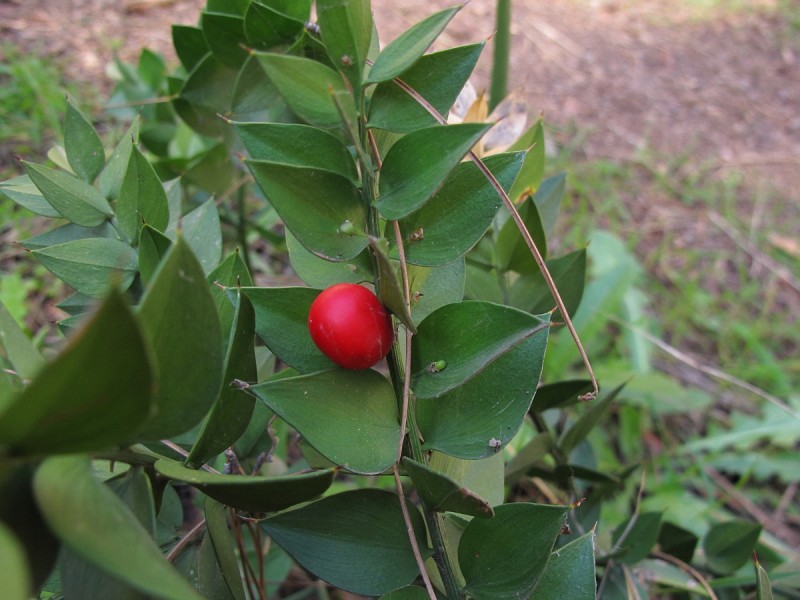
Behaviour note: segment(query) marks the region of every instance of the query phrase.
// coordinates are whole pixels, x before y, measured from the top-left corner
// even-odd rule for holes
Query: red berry
[[[390,316],[375,294],[363,286],[349,283],[340,283],[327,288],[315,299],[310,308],[308,320],[309,329],[312,339],[318,348],[335,363],[347,369],[363,369],[371,367],[385,357],[393,343],[393,328]]]

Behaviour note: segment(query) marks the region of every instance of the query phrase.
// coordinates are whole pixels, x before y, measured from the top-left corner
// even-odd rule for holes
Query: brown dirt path
[[[784,19],[794,9],[800,18],[799,0],[751,0],[746,3],[720,0],[716,3],[667,0],[515,0],[512,31],[512,87],[533,115],[543,110],[548,122],[569,126],[588,134],[582,149],[589,157],[627,158],[646,148],[665,154],[689,154],[716,167],[746,169],[775,182],[780,188],[800,187],[800,32]],[[3,39],[63,61],[71,78],[101,82],[114,50],[131,61],[142,46],[149,46],[172,58],[169,24],[195,22],[204,0],[4,0],[0,0],[0,29]],[[494,31],[494,0],[471,0],[451,23],[438,45],[442,47],[489,39]],[[454,2],[439,0],[373,1],[377,23],[383,40],[390,40],[416,20]],[[491,55],[491,41],[475,77],[478,85],[485,85]]]

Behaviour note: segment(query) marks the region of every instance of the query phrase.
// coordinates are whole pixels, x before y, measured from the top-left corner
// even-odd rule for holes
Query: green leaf
[[[585,287],[586,275],[586,249],[581,249],[546,262],[547,266],[570,316],[574,315],[580,305]],[[510,303],[517,308],[536,314],[551,310],[557,305],[542,275],[527,248],[524,248],[531,268],[521,270],[533,272],[530,276],[518,278],[509,291]],[[558,311],[554,316],[552,320],[563,320]]]
[[[67,173],[55,170],[36,164],[23,161],[23,165],[30,179],[39,190],[46,201],[63,217],[78,225],[89,227],[97,226],[114,215],[106,199],[94,188],[90,184]]]
[[[160,459],[155,464],[156,470],[166,478],[191,484],[208,496],[226,505],[246,512],[263,513],[281,510],[314,499],[330,487],[334,474],[333,470],[316,471],[297,475],[289,475],[274,477],[250,476],[219,474],[185,467],[178,462],[167,459]]]
[[[366,210],[353,184],[343,177],[329,172],[315,169],[292,167],[249,160],[247,163],[258,185],[292,234],[310,251],[322,257],[337,261],[347,261],[355,257],[366,247],[367,241],[365,236],[345,234],[338,230],[348,220],[358,231],[364,231],[366,224]]]
[[[703,546],[708,566],[714,571],[721,574],[727,574],[732,573],[744,565],[751,557],[761,532],[762,526],[757,523],[753,523],[741,520],[734,520],[713,525],[703,539]]]
[[[245,600],[246,598],[239,567],[239,563],[231,534],[230,535],[227,519],[227,510],[225,506],[209,497],[205,497],[204,508],[207,531],[220,569],[225,582],[231,594],[235,600]]]
[[[336,92],[346,92],[346,88],[340,75],[332,69],[314,60],[287,55],[268,53],[255,53],[267,74],[291,109],[302,119],[310,124],[325,128],[334,128],[342,125],[342,118],[333,98]],[[354,122],[355,106],[350,95],[350,101],[343,107],[346,115]]]
[[[69,549],[64,549],[60,556],[61,590],[66,598],[76,597],[85,600],[104,600],[108,598],[123,600],[147,600],[151,597],[140,592],[130,585],[114,577],[82,559]],[[148,477],[141,468],[132,468],[121,477],[116,477],[108,480],[107,485],[129,509],[146,531],[152,535],[155,530],[155,521],[153,491]]]
[[[103,146],[99,136],[90,122],[69,99],[68,101],[64,125],[64,147],[68,161],[75,174],[85,181],[90,184],[95,180],[105,166],[105,156]]]
[[[171,29],[173,46],[178,57],[181,63],[187,72],[191,72],[194,68],[209,52],[209,48],[202,30],[198,27],[187,25],[173,24]]]
[[[511,440],[520,427],[529,408],[540,376],[549,330],[546,321],[539,320],[549,315],[521,318],[508,308],[486,303],[464,302],[439,309],[421,323],[412,343],[412,373],[418,383],[417,418],[426,449],[435,449],[459,458],[476,459],[492,456]],[[436,364],[440,361],[444,369],[437,372]],[[474,331],[475,339],[464,334]]]
[[[203,425],[200,433],[186,461],[189,466],[198,467],[232,445],[246,430],[253,412],[254,399],[233,381],[256,382],[257,372],[254,350],[255,315],[252,305],[247,297],[239,293],[228,344],[222,388]]]
[[[757,558],[756,558],[754,563],[756,572],[756,596],[757,600],[772,600],[773,596],[772,589],[769,578],[766,571],[759,562]]]
[[[201,266],[204,274],[209,274],[218,266],[222,255],[222,236],[218,211],[213,198],[208,200],[184,216],[182,222],[182,234]]]
[[[612,402],[623,388],[625,383],[602,395],[598,398],[588,403],[588,408],[574,424],[562,434],[558,442],[558,446],[564,455],[569,455],[589,433],[603,416]]]
[[[190,555],[183,557],[179,557],[176,563],[182,571],[190,580],[195,588],[206,598],[212,598],[216,600],[234,600],[229,587],[226,582],[217,558],[208,530],[206,530],[200,543],[199,548],[190,550]]]
[[[167,75],[167,67],[164,57],[160,54],[147,48],[143,48],[140,52],[136,68],[137,73],[143,82],[152,90],[157,90],[164,81]]]
[[[658,543],[662,552],[669,554],[688,564],[692,562],[695,550],[699,540],[697,536],[692,532],[671,522],[663,521],[659,533]]]
[[[504,484],[504,458],[502,453],[496,453],[492,456],[481,460],[469,460],[453,457],[440,453],[432,453],[430,466],[444,472],[455,479],[463,486],[484,498],[492,506],[497,506],[504,503],[506,494]]]
[[[47,201],[28,175],[22,175],[0,183],[0,197],[5,197],[30,211],[43,216],[53,218],[59,218],[63,215]]]
[[[262,521],[262,525],[272,539],[289,553],[297,562],[320,578],[339,588],[361,595],[378,596],[411,583],[419,574],[400,507],[400,501],[394,493],[375,489],[364,489],[345,492],[320,500],[301,508],[280,514]],[[420,547],[424,555],[428,554],[424,537],[424,524],[419,513],[412,505],[409,510]]]
[[[543,432],[538,434],[519,450],[505,468],[505,478],[509,483],[513,483],[520,477],[525,474],[552,450],[553,442],[550,432]],[[538,390],[533,402],[538,398]]]
[[[0,522],[9,529],[11,533],[22,546],[31,578],[32,587],[37,590],[43,585],[53,569],[60,549],[60,544],[44,521],[33,496],[32,483],[34,465],[29,462],[21,463],[13,467],[7,463],[0,470]]]
[[[74,293],[57,304],[59,308],[72,316],[81,316],[88,312],[95,305],[96,300],[78,293]]]
[[[156,541],[161,546],[177,541],[183,526],[183,510],[182,501],[173,486],[165,486],[163,491],[160,509],[157,516],[157,522]]]
[[[329,371],[270,381],[253,386],[248,389],[272,410],[293,427],[324,457],[348,470],[362,474],[378,474],[390,468],[395,462],[400,433],[396,398],[391,384],[380,373],[368,369],[357,371],[335,369]]]
[[[476,517],[494,517],[494,511],[488,502],[443,473],[437,471],[428,466],[404,456],[402,463],[405,468],[427,509],[432,511],[443,512],[449,511]]]
[[[417,325],[429,315],[436,310],[447,304],[460,302],[463,297],[465,282],[465,262],[462,258],[446,265],[432,268],[413,265],[408,265],[408,276],[412,302],[411,313],[415,325]]]
[[[103,238],[86,238],[63,243],[31,252],[43,265],[57,277],[80,293],[92,297],[102,297],[113,287],[124,291],[131,285],[138,269],[137,254],[130,246],[118,240]]]
[[[286,241],[290,262],[296,274],[309,286],[322,289],[334,284],[343,282],[358,283],[373,281],[373,267],[368,251],[363,251],[349,261],[343,262],[333,262],[319,257],[308,250],[287,230],[286,235]]]
[[[444,10],[429,16],[413,26],[399,36],[383,49],[375,61],[367,76],[366,83],[376,83],[392,79],[400,75],[415,64],[444,29],[455,14],[462,7],[456,6]]]
[[[379,185],[379,197],[375,203],[376,207],[386,219],[397,220],[406,217],[423,206],[440,188],[450,173],[490,126],[479,123],[466,123],[457,125],[435,126],[416,130],[404,136],[388,150],[380,172]]]
[[[168,253],[172,243],[170,239],[159,231],[148,225],[141,228],[138,245],[138,263],[142,284],[148,287],[163,258]]]
[[[416,326],[412,319],[409,308],[406,303],[400,274],[388,257],[388,242],[384,239],[370,238],[369,243],[377,265],[378,279],[381,283],[379,293],[380,302],[389,309],[412,333],[416,333]]]
[[[0,344],[9,362],[20,378],[25,379],[32,379],[41,369],[44,364],[44,360],[41,354],[36,348],[0,300]]]
[[[158,384],[156,398],[156,412],[146,424],[141,434],[143,439],[161,439],[182,433],[192,428],[204,417],[219,393],[223,374],[222,337],[218,314],[201,266],[183,238],[178,238],[163,261],[139,307],[139,318],[157,364]]]
[[[533,200],[537,207],[540,215],[545,234],[549,236],[554,230],[560,207],[562,201],[564,196],[566,173],[560,173],[543,181],[534,194]]]
[[[567,380],[543,385],[538,388],[536,394],[531,410],[538,414],[554,408],[562,408],[574,405],[579,402],[579,396],[591,390],[592,386],[591,380]]]
[[[454,48],[429,54],[423,56],[403,74],[402,81],[423,98],[441,114],[446,115],[472,72],[484,46],[483,42]],[[403,89],[393,81],[387,81],[377,86],[370,101],[369,127],[404,133],[434,125],[438,122],[432,115]]]
[[[148,161],[137,148],[133,146],[125,174],[118,195],[116,206],[117,220],[122,231],[128,239],[135,243],[138,242],[141,227],[146,224],[159,231],[165,231],[169,221],[169,209],[166,194],[159,178]]]
[[[529,275],[537,272],[538,267],[514,219],[509,216],[499,232],[495,246],[495,263],[498,268],[503,271],[513,270],[521,274]],[[532,199],[527,199],[517,209],[530,235],[543,258],[547,257],[547,242],[538,209]]]
[[[380,600],[428,600],[430,597],[425,588],[417,586],[405,586],[382,596]]]
[[[213,12],[223,14],[243,16],[250,1],[251,0],[208,0],[206,10]]]
[[[98,184],[101,194],[108,199],[112,199],[117,198],[124,178],[129,166],[130,158],[134,145],[138,139],[139,135],[139,118],[137,117],[132,122],[128,130],[122,137],[112,152],[110,157],[99,177]]]
[[[401,230],[406,243],[407,260],[411,263],[426,266],[436,266],[449,263],[466,253],[480,240],[490,225],[503,202],[485,176],[479,171],[475,164],[470,161],[458,164],[442,186],[422,208],[400,221]],[[495,155],[487,158],[483,161],[504,188],[508,190],[518,172],[524,157],[522,153]],[[421,229],[422,238],[410,242],[410,236]]]
[[[89,228],[69,223],[20,242],[20,245],[29,250],[36,250],[64,243],[70,241],[91,238],[106,238],[119,240],[119,236],[117,230],[112,226],[111,222],[107,221],[98,226]]]
[[[466,581],[465,591],[474,597],[484,600],[515,598],[530,598],[535,587],[546,567],[552,549],[566,519],[567,507],[522,503],[496,506],[494,519],[473,519],[464,530],[458,549],[459,564]]]
[[[252,277],[237,247],[214,271],[209,274],[207,280],[211,284],[210,289],[220,318],[226,350],[238,308],[237,304],[233,302],[228,290],[219,286],[233,287],[252,286],[253,282]]]
[[[566,598],[573,600],[594,600],[596,595],[595,554],[595,533],[591,531],[553,552],[548,562],[534,593],[535,598],[543,600],[562,600]]]
[[[648,556],[658,541],[662,515],[660,512],[646,512],[634,514],[616,528],[613,535],[613,548],[621,550],[618,559],[621,564],[633,565]]]
[[[332,62],[349,81],[356,91],[360,88],[362,75],[370,48],[373,29],[373,21],[369,0],[317,0],[316,5],[321,37]]]
[[[464,384],[478,375],[491,364],[539,332],[548,330],[548,321],[505,306],[485,302],[468,301],[447,305],[435,311],[420,324],[419,331],[413,340],[411,369],[412,375],[411,386],[418,398],[434,398]],[[434,369],[430,366],[440,361],[445,361],[444,369]]]
[[[168,600],[200,600],[200,595],[169,564],[146,530],[128,508],[112,491],[92,476],[87,458],[79,456],[49,457],[39,467],[34,478],[34,490],[37,502],[51,528],[68,547],[88,562],[148,594]]]
[[[233,123],[235,129],[252,160],[298,167],[312,168],[337,174],[345,177],[357,185],[359,178],[353,158],[347,149],[337,137],[324,130],[300,124],[266,123]]]
[[[528,130],[509,150],[529,150],[519,175],[515,181],[509,196],[515,202],[524,194],[533,196],[542,181],[546,163],[545,144],[542,118],[540,117],[535,125]]]
[[[238,71],[221,63],[213,54],[209,53],[192,70],[180,91],[180,98],[174,104],[176,110],[191,127],[200,133],[214,137],[220,136],[227,125],[216,115],[227,114],[231,107],[233,89],[237,79]]]
[[[152,536],[156,533],[156,519],[153,489],[149,476],[141,466],[131,466],[122,476],[112,477],[105,482],[129,508],[139,521]]]
[[[231,109],[229,114],[230,119],[241,122],[284,122],[293,120],[293,116],[277,89],[267,77],[256,56],[250,56],[240,71],[235,84]],[[255,2],[250,6],[257,6]]]
[[[223,64],[231,68],[238,68],[244,62],[248,55],[247,51],[241,46],[245,40],[244,27],[244,19],[240,16],[207,11],[202,11],[200,21],[205,40],[212,54]]]
[[[245,32],[248,42],[252,47],[266,49],[285,43],[290,43],[303,29],[304,22],[309,20],[310,0],[294,0],[290,3],[284,2],[272,2],[255,0],[249,5],[245,15]]]
[[[303,287],[269,288],[255,288],[242,288],[242,290],[254,305],[256,316],[256,333],[277,357],[303,374],[333,367],[334,363],[319,351],[311,338],[308,328],[308,314],[311,304],[321,291]]]
[[[43,454],[100,450],[129,441],[152,410],[152,376],[144,341],[132,314],[117,294],[111,294],[79,334],[73,337],[58,357],[44,368],[19,397],[0,414],[0,445],[13,453],[26,454]]]
[[[1,579],[5,600],[27,600],[32,597],[32,577],[29,570],[23,546],[11,531],[0,521],[0,562],[3,566],[3,575]]]

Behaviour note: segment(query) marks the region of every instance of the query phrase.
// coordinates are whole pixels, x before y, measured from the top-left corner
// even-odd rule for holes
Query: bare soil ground
[[[792,0],[766,0],[704,2],[671,0],[516,0],[513,4],[512,89],[534,115],[543,111],[548,122],[572,126],[589,134],[581,149],[590,157],[628,158],[641,149],[653,149],[662,154],[689,154],[720,169],[739,168],[764,174],[779,183],[800,184],[800,33],[784,18],[795,8],[800,19],[800,2]],[[195,23],[204,0],[0,0],[0,31],[5,39],[62,61],[72,79],[103,83],[104,71],[114,52],[131,61],[143,46],[156,49],[174,61],[169,30],[170,23]],[[477,86],[486,84],[491,55],[495,0],[471,0],[455,18],[437,44],[443,47],[483,40],[490,40],[476,75]],[[389,41],[414,22],[433,11],[453,4],[452,0],[376,0],[372,3],[382,40]]]
[[[736,271],[736,264],[719,264],[714,251],[738,246],[752,264],[752,275],[779,289],[779,300],[800,310],[798,275],[770,262],[758,244],[774,244],[797,260],[800,229],[800,28],[800,0],[513,0],[511,88],[533,116],[543,112],[559,144],[580,141],[575,157],[644,164],[650,171],[640,187],[623,197],[631,228],[637,231],[639,257],[658,277],[682,269],[681,247],[708,250],[708,260],[699,266],[716,272],[707,285],[725,287],[725,269]],[[110,86],[104,70],[115,52],[132,62],[144,45],[159,51],[174,63],[170,34],[170,23],[195,23],[205,0],[0,0],[0,30],[3,40],[59,61],[72,79]],[[495,0],[471,0],[456,16],[437,45],[444,47],[489,39],[475,77],[475,86],[485,88],[490,66]],[[694,175],[722,179],[731,172],[739,173],[745,184],[737,197],[736,214],[750,230],[732,229],[706,206],[681,202],[680,191]],[[383,42],[389,41],[410,25],[438,9],[454,4],[454,0],[373,0],[375,19]],[[764,203],[763,198],[780,200],[776,204]],[[676,252],[655,254],[665,247]],[[660,176],[662,186],[651,185]]]

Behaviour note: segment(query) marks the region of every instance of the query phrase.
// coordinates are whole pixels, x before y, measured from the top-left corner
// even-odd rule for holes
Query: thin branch
[[[160,104],[170,102],[176,99],[179,95],[170,95],[133,101],[108,104],[104,106],[104,110],[110,110],[136,107],[154,104]]]
[[[401,435],[397,450],[396,463],[402,459],[403,444],[406,433],[409,406],[410,386],[411,339],[413,334],[410,330],[406,329],[405,346],[405,357],[402,406],[400,431]],[[403,286],[404,298],[409,315],[410,313],[410,291],[407,266],[401,232],[398,221],[393,221],[392,223],[399,254]]]
[[[181,447],[173,442],[169,440],[163,439],[161,443],[185,458],[188,458],[189,454],[186,450]],[[219,471],[209,466],[204,464],[201,468],[206,471],[212,473],[219,474]]]
[[[774,517],[777,521],[781,521],[784,519],[787,508],[800,488],[800,483],[794,481],[788,485],[780,500],[775,512]]]
[[[643,468],[636,501],[633,513],[625,529],[619,537],[616,543],[618,548],[622,544],[633,529],[637,521],[640,514],[641,504],[645,487],[646,472]],[[611,570],[615,566],[615,561],[613,555],[608,561],[602,578],[596,592],[596,600],[600,600],[603,596],[603,591],[607,583]],[[626,573],[626,582],[627,580],[627,571]],[[623,564],[623,569],[626,567]]]
[[[634,600],[643,600],[634,580],[630,568],[626,565],[622,564],[622,568],[625,579],[626,585],[626,590],[628,594],[628,598]]]
[[[397,493],[412,550],[418,566],[419,571],[429,596],[430,600],[436,600],[436,595],[427,572],[417,541],[415,532],[406,503],[405,496],[398,470],[398,465],[401,459],[408,420],[410,389],[411,338],[413,334],[406,327],[405,360],[403,371],[403,383],[400,434],[397,450],[396,461],[392,469]],[[410,292],[407,265],[401,231],[397,220],[392,223],[399,254],[403,284],[404,299],[407,309],[410,315]],[[378,148],[372,132],[368,131],[367,135],[376,166],[380,169],[382,164]],[[415,436],[416,432],[411,433]]]
[[[230,508],[230,514],[231,528],[233,531],[233,536],[236,541],[245,582],[250,596],[254,596],[253,589],[255,588],[260,595],[260,591],[258,584],[258,578],[249,559],[244,542],[241,526],[241,521],[233,508]],[[264,596],[261,600],[266,600]]]
[[[257,577],[255,583],[261,597],[266,600],[267,596],[265,580],[265,567],[261,541],[261,531],[260,527],[257,523],[247,522],[247,526],[253,541],[253,544],[257,554],[258,568]]]
[[[206,520],[202,519],[185,534],[170,551],[166,556],[167,562],[172,562],[193,539],[196,535],[204,529],[206,525]]]
[[[479,157],[470,150],[469,157],[487,179],[510,213],[525,242],[534,258],[540,271],[559,310],[578,350],[592,382],[593,390],[581,397],[585,400],[594,399],[599,393],[599,386],[590,361],[550,272],[537,246],[515,206],[501,185]],[[431,104],[411,87],[400,79],[395,77],[394,82],[432,115],[440,124],[445,125],[447,121]]]
[[[625,529],[616,541],[617,546],[621,546],[633,529],[637,521],[641,511],[641,504],[645,487],[646,474],[646,470],[642,470],[639,488],[633,514]]]
[[[769,256],[757,249],[754,245],[743,238],[729,222],[720,215],[714,211],[709,211],[708,216],[710,221],[731,239],[756,262],[760,264],[767,269],[797,292],[800,293],[800,281],[792,275],[790,271]]]
[[[800,420],[800,413],[781,399],[752,384],[713,367],[701,363],[685,353],[641,328],[627,322],[613,315],[605,315],[608,319],[617,323],[642,336],[661,350],[687,366],[720,380],[745,390],[768,401],[796,419]]]
[[[537,246],[515,206],[495,177],[476,154],[470,152],[471,159],[490,182],[492,186],[501,198],[509,211],[522,236],[535,260],[568,329],[578,350],[593,385],[593,390],[580,398],[583,400],[592,400],[599,394],[599,385],[593,370],[590,360],[577,332],[554,280]]]
[[[708,582],[702,574],[690,565],[673,556],[670,555],[659,550],[653,550],[651,554],[660,559],[671,563],[688,574],[702,586],[711,600],[718,600],[718,598]]]
[[[396,463],[393,467],[393,475],[402,512],[412,549],[415,558],[426,589],[428,593],[430,600],[437,600],[436,595],[426,569],[424,559],[423,559],[417,542],[416,535],[406,504],[405,496]]]
[[[754,502],[738,489],[720,473],[711,467],[707,467],[703,470],[711,479],[729,498],[731,503],[734,504],[751,515],[769,531],[778,538],[793,546],[797,546],[800,541],[791,528],[785,527],[783,523],[762,509]]]

